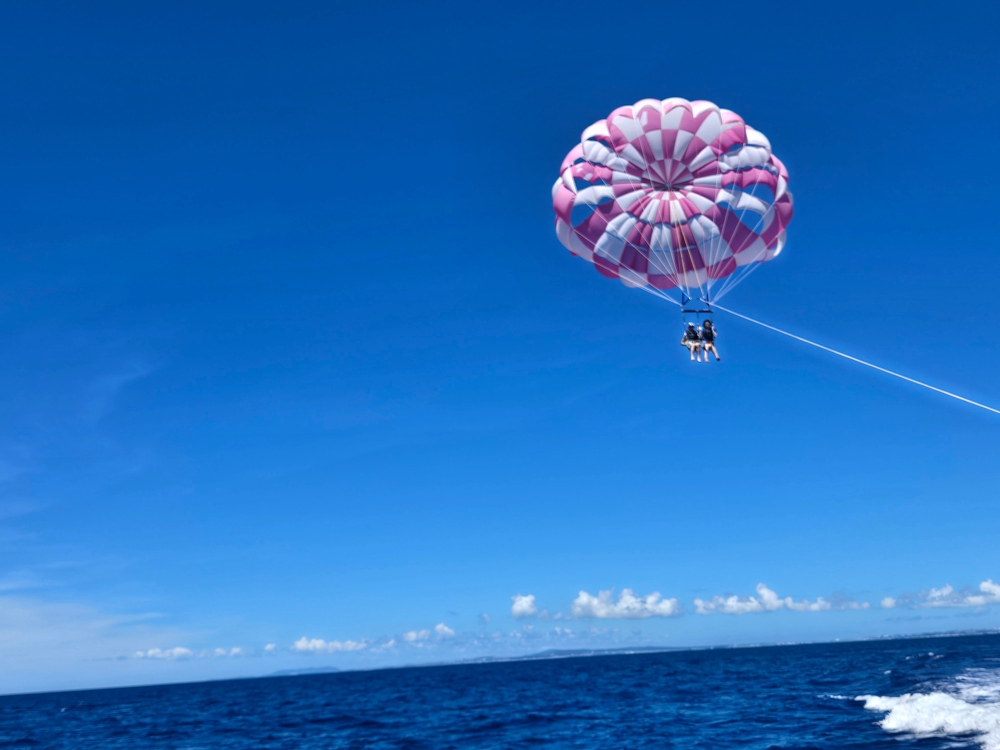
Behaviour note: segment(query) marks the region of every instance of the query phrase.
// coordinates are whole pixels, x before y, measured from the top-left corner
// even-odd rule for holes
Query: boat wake
[[[947,684],[927,693],[913,693],[895,697],[867,695],[858,696],[856,700],[863,701],[866,709],[887,714],[878,724],[886,731],[908,735],[916,739],[931,737],[971,740],[980,745],[983,750],[1000,750],[1000,670],[976,668],[967,670]]]

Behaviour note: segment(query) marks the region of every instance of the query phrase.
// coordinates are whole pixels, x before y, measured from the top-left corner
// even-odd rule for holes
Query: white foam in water
[[[870,696],[858,696],[857,700],[865,702],[865,709],[887,713],[879,725],[888,732],[909,734],[914,737],[961,737],[973,739],[985,750],[1000,750],[1000,672],[993,670],[973,669],[967,671],[942,691],[908,694],[896,697]]]

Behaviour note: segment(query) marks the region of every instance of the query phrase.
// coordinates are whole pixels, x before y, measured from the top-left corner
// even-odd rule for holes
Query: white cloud
[[[600,591],[596,597],[582,590],[572,604],[572,613],[575,618],[623,619],[641,619],[651,617],[668,617],[680,614],[680,607],[677,599],[663,599],[657,591],[643,597],[637,597],[632,590],[627,588],[622,590],[617,602],[613,602],[613,590]]]
[[[927,607],[981,607],[994,604],[1000,604],[1000,584],[994,583],[992,579],[988,579],[979,584],[979,593],[970,593],[967,589],[963,591],[956,591],[950,584],[940,588],[931,588],[928,592],[920,594],[914,597],[900,597],[912,606]]]
[[[309,639],[303,636],[293,644],[292,650],[297,652],[326,653],[359,651],[367,648],[369,644],[367,640],[355,641],[350,640],[344,641],[326,641],[323,639]]]
[[[715,596],[710,600],[694,599],[697,614],[706,614],[719,613],[739,615],[754,613],[772,612],[783,608],[798,612],[810,612],[851,609],[867,609],[870,605],[866,602],[861,603],[847,600],[832,602],[820,597],[813,601],[805,600],[796,601],[789,597],[782,598],[763,583],[759,583],[756,587],[757,596],[740,596],[732,595],[727,597]]]
[[[531,617],[537,613],[537,609],[534,595],[524,595],[518,594],[511,597],[512,601],[511,614],[514,618],[520,618]]]
[[[996,583],[990,578],[978,584],[978,591],[968,589],[956,590],[952,585],[947,584],[939,588],[934,588],[914,594],[907,593],[896,597],[887,597],[881,602],[884,608],[904,607],[912,609],[917,608],[978,608],[996,604],[1000,604],[1000,584]]]
[[[274,653],[277,647],[275,643],[270,643],[264,646],[264,653]]]
[[[133,657],[139,659],[164,659],[168,660],[187,659],[191,658],[195,655],[191,650],[181,647],[176,647],[167,649],[153,648],[143,651],[138,651],[133,654]]]
[[[409,631],[403,634],[403,640],[411,643],[413,642],[427,640],[430,636],[430,631],[425,629],[417,631]]]
[[[479,620],[480,624],[486,625],[491,622],[491,618],[489,614],[485,613],[480,613]]]
[[[955,589],[950,585],[946,585],[941,588],[931,588],[927,594],[925,600],[925,605],[930,607],[939,606],[951,606],[953,598],[952,595]]]
[[[440,638],[449,638],[455,636],[455,631],[447,626],[443,623],[438,623],[434,628],[435,631]]]
[[[966,597],[966,606],[982,606],[986,604],[1000,603],[1000,584],[994,583],[991,578],[985,581],[980,583],[979,588],[982,595]]]

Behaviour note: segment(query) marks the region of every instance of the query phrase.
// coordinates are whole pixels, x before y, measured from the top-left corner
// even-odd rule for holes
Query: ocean
[[[373,748],[730,748],[765,749],[978,748],[1000,750],[1000,634],[781,646],[624,654],[410,668],[0,697],[0,747],[69,749],[100,748],[252,749]]]

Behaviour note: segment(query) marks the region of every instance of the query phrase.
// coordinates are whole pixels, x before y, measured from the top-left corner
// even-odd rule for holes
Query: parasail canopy
[[[664,100],[648,99],[617,109],[582,132],[581,141],[566,156],[552,191],[558,238],[572,253],[592,263],[602,275],[619,278],[626,285],[662,291],[677,288],[690,298],[714,303],[758,266],[781,253],[793,209],[786,168],[772,153],[767,137],[747,125],[737,114],[708,102],[672,98]]]

